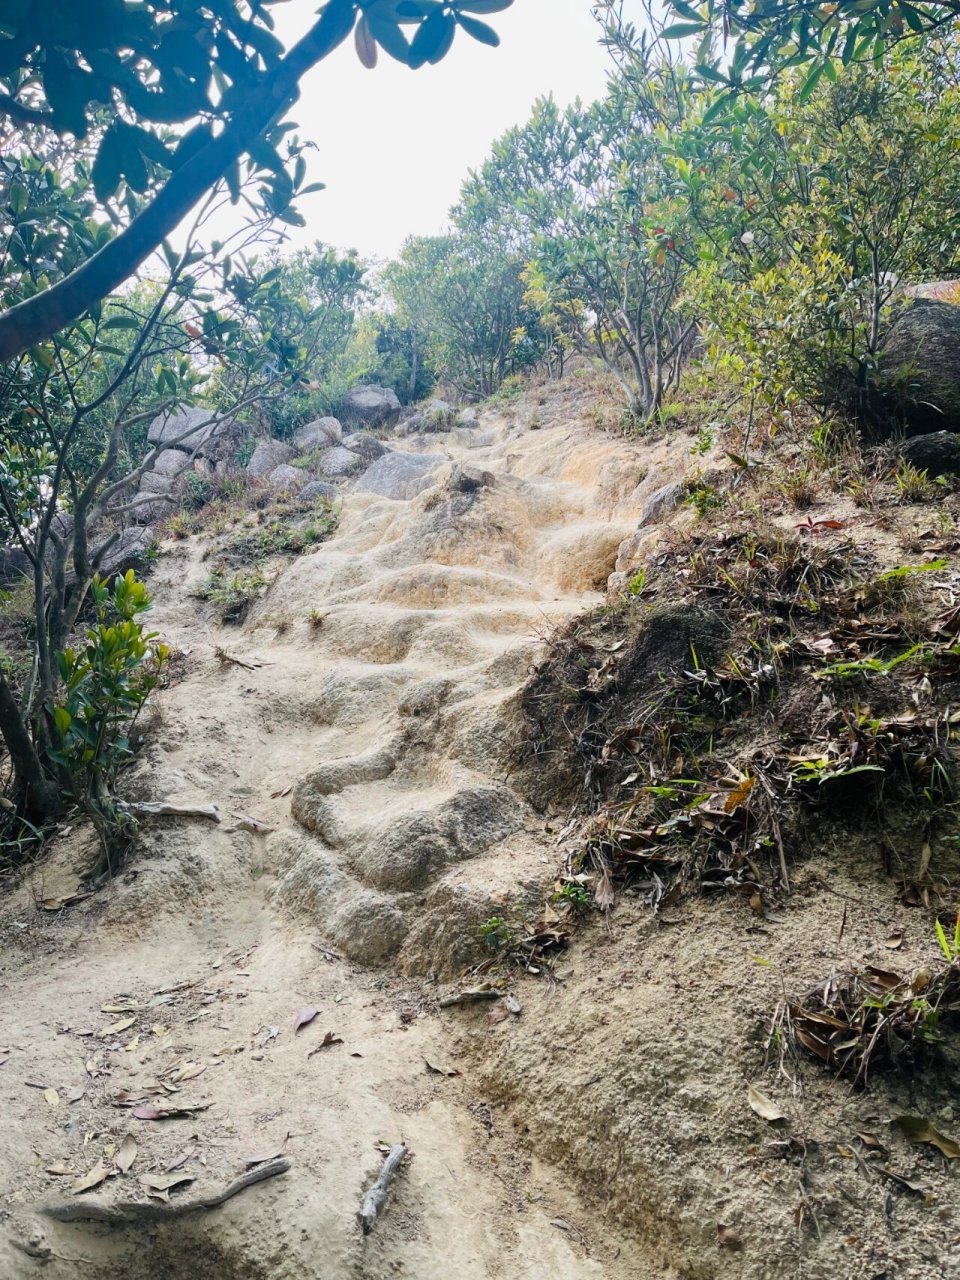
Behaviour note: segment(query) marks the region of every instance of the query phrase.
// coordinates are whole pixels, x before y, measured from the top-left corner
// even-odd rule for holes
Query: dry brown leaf
[[[787,1119],[786,1114],[771,1100],[755,1088],[752,1084],[748,1084],[748,1102],[753,1111],[767,1122],[776,1125],[784,1123]]]
[[[723,1248],[733,1251],[741,1251],[743,1248],[743,1243],[739,1236],[733,1228],[728,1225],[717,1223],[717,1235],[718,1245]]]
[[[894,950],[898,949],[903,945],[904,936],[902,931],[894,931],[884,941],[884,945],[887,949]]]
[[[100,1038],[104,1038],[112,1035],[118,1035],[127,1030],[134,1025],[136,1018],[132,1016],[122,1020],[103,1030],[99,1033]]]
[[[164,1167],[164,1173],[170,1173],[177,1169],[181,1168],[186,1162],[197,1150],[196,1146],[192,1145],[182,1151]]]
[[[132,1136],[128,1134],[124,1137],[114,1158],[114,1162],[120,1173],[127,1173],[136,1159],[138,1151],[137,1143]]]
[[[98,1186],[110,1176],[111,1172],[110,1168],[100,1162],[73,1185],[72,1190],[73,1194],[79,1194]]]
[[[72,1168],[65,1164],[61,1163],[57,1163],[46,1168],[44,1171],[51,1176],[72,1176],[74,1172]]]
[[[343,1044],[342,1038],[337,1036],[331,1031],[328,1030],[325,1034],[321,1043],[309,1052],[307,1056],[312,1056],[325,1048],[335,1044]]]
[[[425,1058],[424,1059],[428,1073],[433,1073],[449,1077],[454,1077],[462,1074],[459,1070],[449,1064],[435,1062]]]
[[[293,1029],[295,1033],[305,1026],[312,1022],[318,1015],[319,1010],[309,1007],[303,1007],[296,1016]]]
[[[173,1072],[170,1077],[171,1081],[178,1083],[195,1078],[202,1074],[207,1068],[205,1064],[187,1062]]]
[[[165,1202],[169,1200],[169,1192],[178,1186],[189,1184],[194,1180],[193,1175],[176,1173],[168,1175],[144,1175],[138,1181],[148,1196]]]
[[[935,1146],[948,1159],[960,1158],[960,1144],[940,1132],[927,1120],[921,1117],[902,1115],[894,1119],[893,1123],[898,1126],[910,1142],[918,1144],[927,1144]]]
[[[137,1119],[152,1121],[186,1116],[208,1109],[213,1103],[193,1104],[180,1104],[172,1103],[166,1105],[146,1104],[134,1107],[132,1113]]]
[[[68,1103],[75,1103],[81,1100],[85,1095],[87,1086],[84,1084],[74,1088],[67,1096]]]
[[[115,1003],[101,1006],[100,1011],[104,1013],[128,1013],[140,1011],[142,1007],[139,1003],[132,1001],[119,1001]]]

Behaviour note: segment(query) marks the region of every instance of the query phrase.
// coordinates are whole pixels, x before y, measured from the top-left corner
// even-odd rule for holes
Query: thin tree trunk
[[[18,788],[22,791],[26,816],[34,821],[45,822],[56,817],[62,806],[58,788],[46,775],[10,686],[0,671],[0,730],[12,760]]]

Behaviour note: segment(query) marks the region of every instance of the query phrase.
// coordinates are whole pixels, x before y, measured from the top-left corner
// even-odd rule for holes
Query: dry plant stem
[[[142,802],[122,805],[123,810],[137,818],[166,817],[195,817],[208,819],[217,823],[221,821],[219,813],[215,805],[180,805],[168,802]]]
[[[162,1222],[175,1219],[198,1210],[217,1208],[242,1191],[262,1181],[287,1172],[292,1166],[292,1161],[286,1158],[278,1158],[263,1163],[243,1173],[220,1192],[209,1196],[181,1201],[168,1205],[145,1202],[122,1201],[111,1205],[79,1200],[42,1206],[40,1210],[44,1215],[60,1222],[92,1221],[115,1225],[138,1225],[144,1222]]]
[[[360,1221],[364,1235],[370,1234],[387,1201],[390,1184],[400,1168],[408,1150],[406,1143],[400,1143],[393,1146],[383,1162],[378,1179],[364,1196],[359,1214]]]

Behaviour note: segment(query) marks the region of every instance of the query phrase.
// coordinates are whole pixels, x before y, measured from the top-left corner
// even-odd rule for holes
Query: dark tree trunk
[[[18,790],[22,793],[25,812],[29,819],[40,823],[49,821],[59,815],[62,805],[59,789],[45,774],[41,762],[9,685],[0,672],[0,729],[13,763]]]

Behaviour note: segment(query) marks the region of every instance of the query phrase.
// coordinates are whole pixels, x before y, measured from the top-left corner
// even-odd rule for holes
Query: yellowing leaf
[[[727,795],[724,802],[724,812],[729,813],[734,812],[746,799],[749,795],[756,782],[756,777],[749,776],[741,781],[736,788]]]
[[[43,1096],[48,1104],[55,1107],[58,1106],[60,1101],[59,1096],[56,1090],[52,1088],[46,1088],[43,1092]]]
[[[752,1084],[748,1084],[748,1102],[753,1111],[770,1124],[778,1125],[784,1123],[787,1118],[786,1114],[771,1100],[755,1088]]]
[[[74,1194],[78,1194],[98,1186],[110,1176],[110,1169],[100,1162],[74,1184],[72,1190]]]
[[[121,1173],[128,1172],[135,1160],[138,1152],[137,1144],[133,1137],[127,1134],[122,1141],[113,1162]]]
[[[130,1028],[136,1021],[135,1017],[128,1017],[106,1028],[98,1034],[103,1038],[113,1035],[118,1035]]]
[[[927,1120],[921,1117],[903,1115],[895,1118],[893,1123],[897,1125],[911,1143],[933,1145],[948,1159],[960,1159],[960,1144],[940,1132]]]

